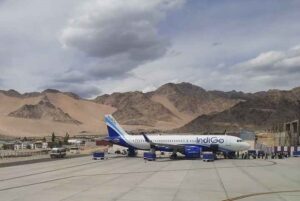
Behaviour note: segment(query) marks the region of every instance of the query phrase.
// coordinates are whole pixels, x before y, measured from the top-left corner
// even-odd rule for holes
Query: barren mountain
[[[21,97],[22,95],[18,92],[12,89],[11,89],[7,91],[1,90],[0,89],[0,93],[6,95],[6,96],[15,97]]]
[[[299,88],[296,88],[290,91],[271,90],[266,92],[259,92],[254,94],[246,101],[241,102],[230,108],[220,113],[208,115],[202,115],[192,121],[184,126],[176,130],[176,132],[211,132],[209,131],[220,132],[226,129],[232,131],[238,131],[242,129],[258,130],[269,129],[278,124],[282,124],[284,122],[300,118],[300,92]]]
[[[187,83],[183,83],[177,84],[169,83],[162,86],[155,91],[147,93],[138,92],[116,93],[109,95],[98,96],[94,101],[103,104],[117,108],[117,111],[113,114],[117,120],[126,125],[145,125],[150,126],[164,130],[181,126],[202,114],[208,114],[222,111],[231,107],[241,100],[237,98],[223,97],[205,90],[200,87]]]
[[[13,117],[21,118],[34,119],[40,119],[54,121],[65,123],[80,124],[81,124],[81,122],[72,118],[69,114],[62,111],[59,107],[55,107],[49,100],[45,95],[38,103],[33,105],[29,104],[25,104],[20,108],[19,109],[8,114],[8,116]]]
[[[111,106],[117,108],[117,111],[113,113],[113,116],[123,124],[132,125],[140,125],[155,126],[156,122],[159,121],[171,122],[176,116],[169,109],[165,107],[161,104],[153,101],[145,94],[141,92],[129,92],[125,93],[114,93],[111,95],[106,95],[95,98],[95,102]]]
[[[226,93],[224,92],[223,96],[213,92],[207,91],[200,87],[189,83],[181,83],[177,84],[169,83],[162,86],[155,91],[150,93],[153,100],[157,100],[157,97],[163,97],[167,99],[179,112],[185,114],[195,117],[203,114],[207,114],[222,111],[231,107],[240,101],[240,97],[232,97],[224,95]]]
[[[63,135],[67,132],[72,135],[83,133],[92,134],[106,134],[106,127],[103,121],[103,118],[105,114],[113,113],[116,109],[105,105],[95,103],[91,101],[81,99],[76,95],[72,93],[66,93],[55,90],[46,90],[43,92],[37,92],[21,94],[19,93],[11,93],[12,90],[8,91],[0,91],[0,135],[13,136],[41,136],[50,135],[53,131],[58,135]]]
[[[283,121],[300,118],[300,88],[296,88],[289,91],[272,90],[264,92],[251,93],[247,93],[232,91],[228,92],[216,91],[208,91],[200,87],[187,83],[183,83],[175,84],[169,83],[164,85],[152,92],[147,93],[137,92],[115,93],[108,95],[102,95],[93,100],[85,100],[70,92],[63,92],[53,89],[49,89],[42,92],[36,92],[21,94],[15,90],[3,91],[0,90],[0,135],[11,136],[41,136],[50,135],[53,131],[58,135],[63,135],[67,132],[72,135],[79,134],[99,134],[106,135],[107,131],[103,120],[105,114],[113,114],[116,119],[121,122],[126,130],[132,131],[161,131],[184,132],[223,132],[225,129],[235,131],[242,129],[250,129],[255,130],[269,128],[274,124],[280,123]]]

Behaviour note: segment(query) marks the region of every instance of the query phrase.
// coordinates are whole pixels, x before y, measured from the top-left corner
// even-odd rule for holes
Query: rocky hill
[[[24,105],[20,108],[8,114],[8,116],[13,117],[21,118],[34,119],[40,119],[54,121],[65,123],[80,124],[81,124],[81,122],[72,118],[68,113],[63,112],[61,108],[54,106],[49,100],[47,96],[44,96],[38,103],[33,105],[31,104],[26,104]]]
[[[240,98],[224,97],[205,90],[198,86],[187,83],[181,83],[177,84],[169,83],[164,85],[152,92],[147,93],[137,92],[115,93],[108,95],[99,96],[94,100],[95,102],[111,106],[117,108],[117,111],[113,113],[113,116],[122,123],[128,125],[143,125],[155,127],[164,130],[181,126],[200,115],[213,113],[222,111],[231,107],[239,102]]]
[[[17,97],[21,97],[22,95],[18,92],[12,89],[6,91],[4,90],[0,90],[0,93],[6,95],[6,96]]]
[[[138,125],[155,126],[156,121],[160,121],[171,122],[173,118],[177,118],[169,109],[165,107],[161,104],[153,101],[151,99],[148,95],[141,92],[128,92],[126,93],[114,93],[110,95],[106,95],[95,98],[95,102],[111,106],[117,108],[117,111],[113,113],[113,116],[123,124],[132,125]]]
[[[174,130],[176,132],[220,132],[226,129],[232,131],[238,131],[242,129],[255,130],[260,130],[272,128],[275,124],[280,124],[284,122],[300,118],[300,88],[296,88],[289,91],[272,90],[265,92],[260,92],[253,94],[247,98],[248,100],[240,102],[231,108],[219,113],[208,115],[202,115],[178,129]]]
[[[20,93],[14,90],[0,91],[0,135],[11,136],[44,136],[54,132],[58,135],[63,135],[67,132],[72,135],[79,134],[99,134],[106,135],[107,131],[103,120],[105,114],[112,114],[124,127],[127,131],[134,132],[144,131],[149,132],[170,132],[187,133],[192,132],[197,133],[202,132],[222,132],[226,129],[230,131],[239,131],[240,129],[257,130],[269,128],[275,124],[294,119],[300,118],[300,87],[288,91],[272,90],[254,93],[246,93],[234,91],[227,92],[219,91],[208,91],[198,86],[187,83],[168,83],[149,93],[135,92],[115,93],[108,95],[103,95],[91,100],[86,100],[70,92],[63,92],[53,89],[48,89],[42,92]]]
[[[0,91],[0,135],[11,136],[42,136],[49,135],[54,131],[58,135],[63,135],[67,132],[71,135],[84,133],[85,134],[100,134],[105,135],[107,131],[103,119],[104,115],[112,113],[117,109],[102,104],[98,104],[91,101],[82,99],[75,94],[62,92],[55,90],[46,90],[42,92],[37,92],[21,94],[13,90],[8,91]]]
[[[240,101],[240,97],[233,97],[222,95],[209,91],[207,91],[200,87],[189,83],[181,83],[177,84],[169,83],[162,86],[155,91],[150,93],[153,97],[159,96],[164,97],[170,101],[178,111],[186,114],[193,115],[191,116],[197,115],[208,114],[222,111],[231,107]]]
[[[81,99],[77,94],[70,92],[62,92],[58,90],[54,89],[47,89],[41,92],[31,92],[22,94],[12,89],[6,91],[4,90],[0,90],[0,93],[5,95],[7,96],[21,98],[38,97],[45,95],[49,93],[56,94],[64,94],[68,96],[72,97],[76,99]]]

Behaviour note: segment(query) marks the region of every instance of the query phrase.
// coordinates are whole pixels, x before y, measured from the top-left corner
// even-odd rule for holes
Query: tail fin
[[[112,138],[118,137],[125,138],[126,135],[128,135],[124,130],[117,122],[113,117],[112,115],[105,115],[105,122],[107,126],[108,132],[109,137]]]

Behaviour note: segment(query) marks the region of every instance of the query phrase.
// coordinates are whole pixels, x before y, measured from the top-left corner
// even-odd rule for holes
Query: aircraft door
[[[228,138],[227,136],[224,136],[224,142],[225,148],[231,147],[232,142],[231,144],[230,140],[232,138]]]

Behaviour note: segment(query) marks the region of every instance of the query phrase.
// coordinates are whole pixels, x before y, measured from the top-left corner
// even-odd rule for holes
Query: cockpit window
[[[242,142],[242,140],[240,139],[238,139],[237,142]]]

